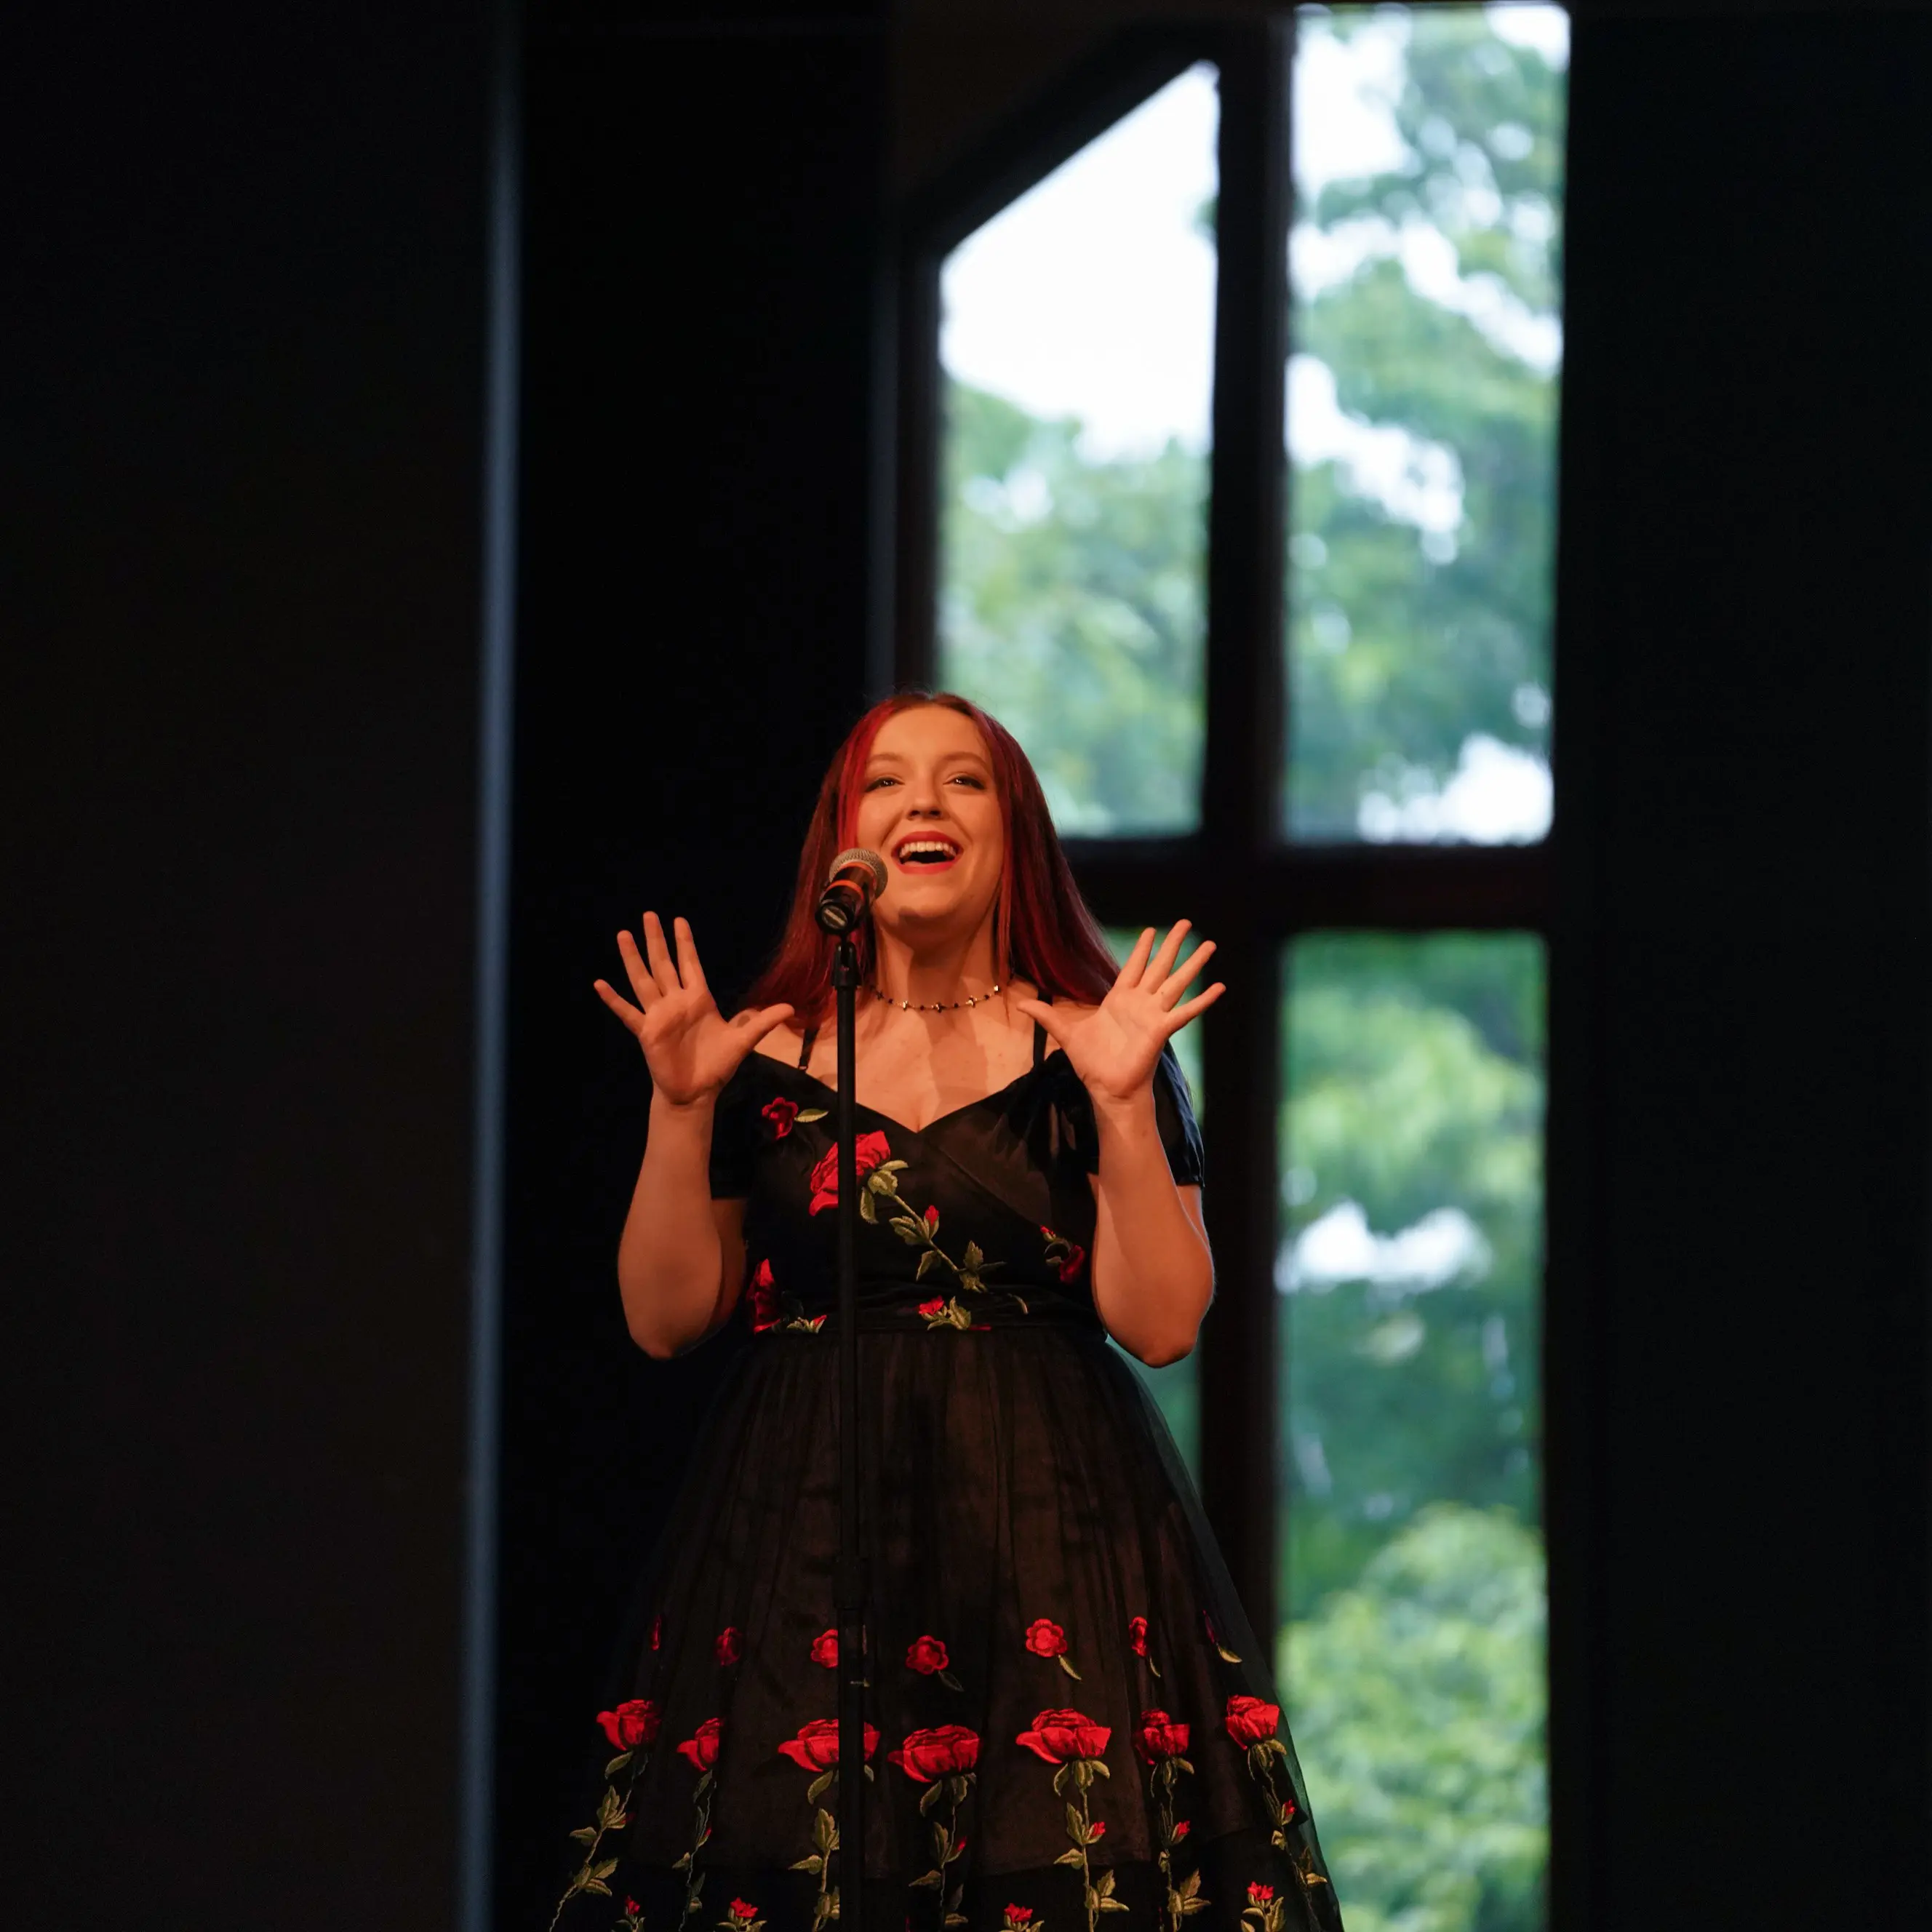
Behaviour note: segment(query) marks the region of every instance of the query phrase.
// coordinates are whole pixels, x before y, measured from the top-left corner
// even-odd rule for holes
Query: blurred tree
[[[1349,1932],[1532,1932],[1544,1923],[1547,1807],[1544,1736],[1545,1615],[1543,1564],[1538,1541],[1507,1513],[1440,1504],[1420,1515],[1314,1618],[1291,1627],[1282,1643],[1281,1676],[1293,1688],[1295,1742],[1310,1774],[1311,1806]]]
[[[1524,352],[1555,319],[1565,90],[1542,54],[1501,39],[1481,9],[1432,8],[1411,15],[1402,83],[1388,104],[1406,152],[1393,170],[1324,185],[1304,214],[1304,226],[1359,259],[1352,272],[1294,303],[1292,342],[1332,373],[1340,407],[1360,422],[1406,435],[1414,454],[1442,452],[1461,490],[1460,524],[1433,531],[1402,520],[1341,460],[1298,465],[1294,482],[1288,604],[1291,734],[1287,816],[1297,836],[1348,839],[1358,835],[1367,795],[1400,803],[1440,792],[1475,736],[1544,758],[1548,741],[1557,386],[1553,371]],[[1461,284],[1454,305],[1421,293],[1405,260],[1420,242],[1447,245]],[[1385,10],[1352,9],[1300,19],[1304,40],[1388,29]]]

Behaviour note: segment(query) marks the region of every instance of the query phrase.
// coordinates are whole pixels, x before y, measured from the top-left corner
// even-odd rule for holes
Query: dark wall
[[[1932,20],[1813,17],[1582,22],[1574,40],[1556,772],[1565,906],[1554,965],[1552,1409],[1560,1905],[1568,1922],[1618,1928],[1924,1923],[1928,1881],[1928,1193],[1932,1102],[1932,410],[1924,300],[1932,278]]]
[[[616,1245],[641,1154],[648,1094],[638,1050],[591,990],[596,976],[622,982],[614,935],[649,908],[688,917],[721,998],[742,989],[776,936],[815,786],[864,696],[870,631],[873,400],[881,369],[874,296],[884,140],[883,31],[875,15],[788,19],[772,6],[671,18],[558,10],[535,16],[527,50],[521,577],[517,717],[499,1736],[498,1899],[505,1928],[544,1922],[604,1752],[596,1725],[629,1597],[667,1508],[692,1432],[734,1346],[724,1336],[676,1363],[651,1362],[628,1340],[614,1277]]]
[[[32,1932],[121,1922],[202,1929],[450,1924],[453,1912],[469,1188],[487,31],[477,7],[392,1],[379,7],[16,9],[4,39],[5,345],[0,351],[0,524],[6,556],[0,667],[0,938],[7,1401],[5,1923]]]

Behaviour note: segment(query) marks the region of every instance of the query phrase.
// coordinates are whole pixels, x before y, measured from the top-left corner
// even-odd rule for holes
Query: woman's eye
[[[968,785],[976,789],[984,789],[984,782],[976,776],[970,774],[958,774],[953,778],[952,782]]]
[[[868,790],[876,790],[885,785],[897,782],[896,778],[887,775],[882,775],[868,781],[864,788]]]

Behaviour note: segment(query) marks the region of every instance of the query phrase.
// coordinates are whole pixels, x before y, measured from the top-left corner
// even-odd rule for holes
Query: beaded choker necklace
[[[997,983],[980,995],[947,1003],[913,1003],[906,1000],[895,1000],[875,986],[867,988],[876,999],[908,1011],[915,1010],[936,1012],[976,1006],[979,1004],[989,1000],[1000,992],[1000,986]]]

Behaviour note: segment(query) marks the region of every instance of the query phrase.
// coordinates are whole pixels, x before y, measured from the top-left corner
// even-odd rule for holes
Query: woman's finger
[[[748,1009],[735,1016],[730,1024],[734,1030],[749,1035],[749,1044],[754,1046],[775,1028],[791,1018],[795,1010],[790,1004],[781,1004],[762,1009]]]
[[[617,944],[631,986],[646,1012],[662,994],[630,933],[626,930],[617,934]]]
[[[1171,1007],[1182,992],[1200,972],[1216,948],[1215,941],[1204,941],[1156,988],[1156,998],[1163,1004]]]
[[[604,1003],[634,1034],[640,1037],[645,1022],[644,1013],[619,994],[602,979],[593,982],[594,988]]]
[[[1165,1030],[1169,1037],[1216,1002],[1226,990],[1225,983],[1216,982],[1202,993],[1174,1010],[1168,1015]]]
[[[660,991],[668,994],[682,991],[682,985],[665,944],[662,924],[654,912],[646,910],[643,920],[646,956],[652,976]]]
[[[676,967],[684,987],[702,993],[709,992],[688,921],[680,916],[674,922]]]
[[[1142,984],[1152,992],[1172,973],[1184,938],[1190,927],[1190,922],[1184,919],[1175,922],[1168,935],[1149,962]]]
[[[1150,927],[1144,929],[1118,976],[1115,986],[1120,988],[1133,987],[1139,983],[1156,935],[1155,928]]]
[[[1067,1043],[1064,1024],[1066,1016],[1064,1010],[1037,1000],[1016,998],[1010,1003],[1016,1011],[1039,1022],[1049,1036],[1064,1049]]]

